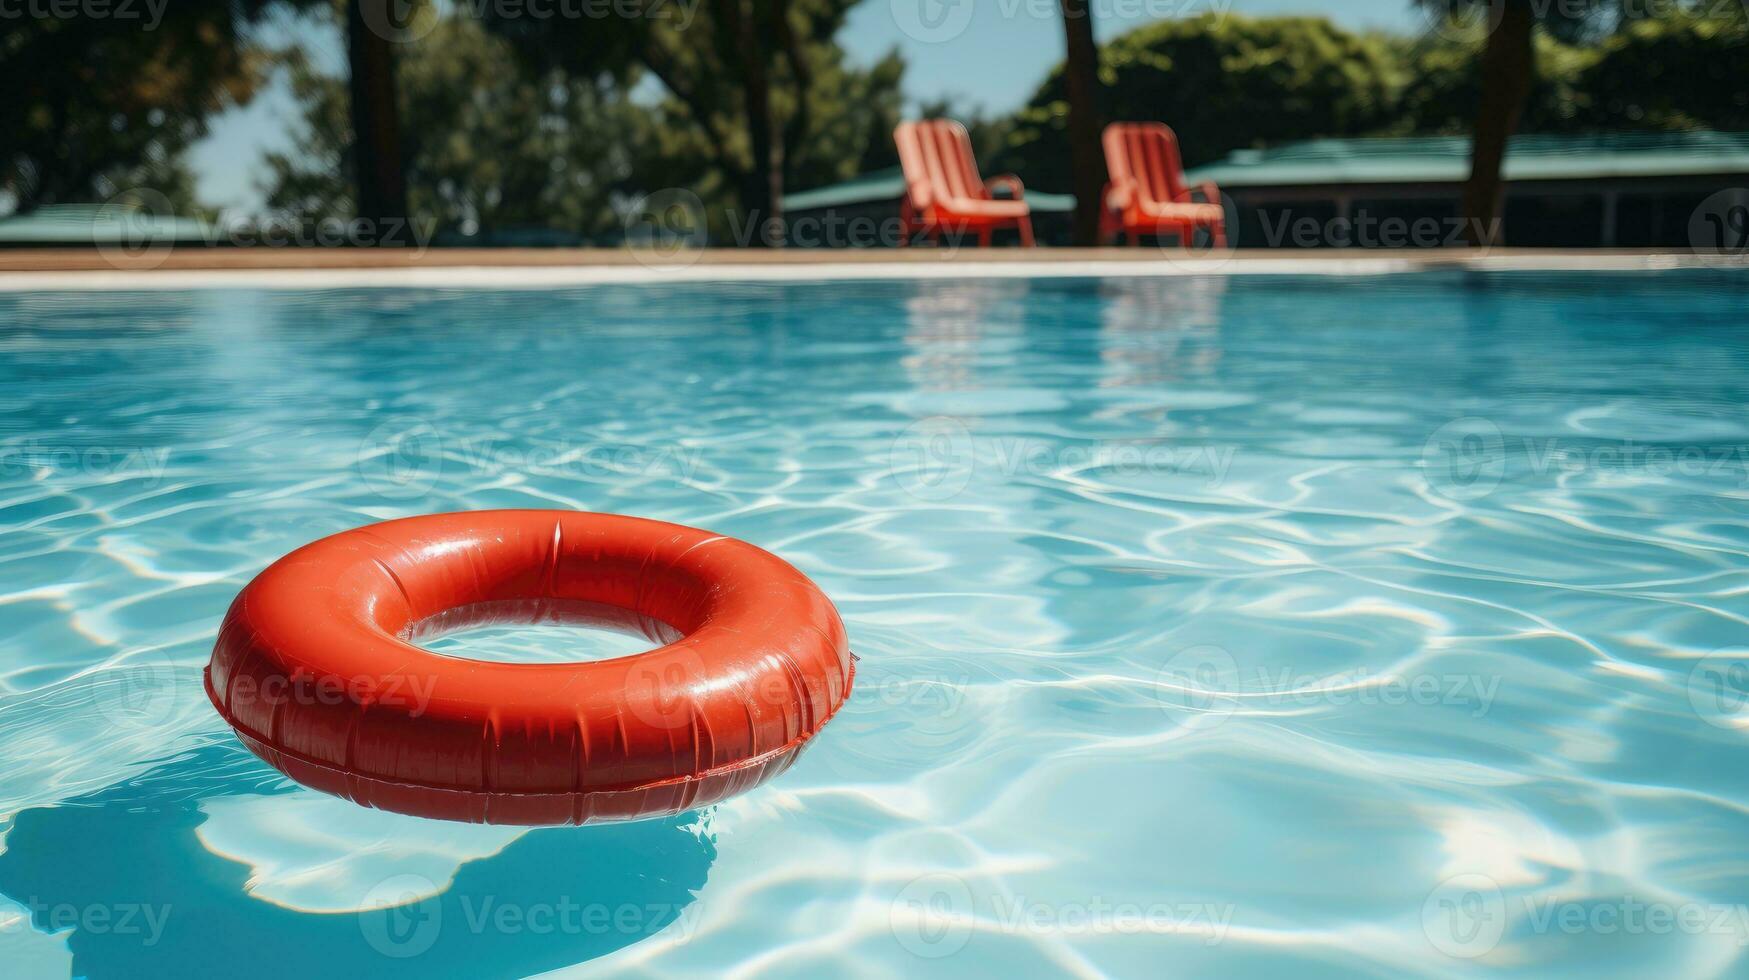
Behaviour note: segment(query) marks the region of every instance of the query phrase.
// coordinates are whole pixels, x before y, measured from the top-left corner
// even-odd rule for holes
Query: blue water
[[[1749,278],[1700,273],[622,286],[560,291],[0,293],[0,977],[484,977],[627,971],[660,976],[1749,976],[1749,600]],[[486,507],[583,508],[661,517],[738,536],[784,555],[835,598],[861,660],[855,697],[790,773],[712,810],[636,824],[541,830],[454,825],[369,811],[288,783],[243,750],[203,698],[199,677],[226,603],[268,561],[343,527],[415,513]],[[637,649],[621,636],[498,628],[429,642],[447,653],[495,659],[613,656]]]

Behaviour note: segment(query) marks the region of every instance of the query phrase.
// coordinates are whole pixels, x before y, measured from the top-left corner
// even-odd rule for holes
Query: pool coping
[[[94,249],[0,251],[0,291],[392,288],[533,289],[610,284],[1115,277],[1141,278],[1220,275],[1295,275],[1372,276],[1434,271],[1619,272],[1693,268],[1749,269],[1744,257],[1650,250],[1550,250],[1538,249],[1334,250],[1292,254],[1263,250],[1237,251],[1221,256],[1188,256],[1174,249],[916,249],[873,251],[823,250],[714,250],[660,257],[621,249],[294,250],[290,249],[181,249],[140,256],[115,255]]]

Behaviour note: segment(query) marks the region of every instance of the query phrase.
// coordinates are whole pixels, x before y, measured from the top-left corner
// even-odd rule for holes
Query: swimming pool
[[[553,291],[403,290],[0,293],[0,570],[0,959],[6,976],[523,976],[550,970],[700,976],[1111,974],[1115,976],[1742,975],[1749,932],[1746,589],[1749,542],[1749,278],[1700,272],[624,285]],[[747,796],[672,820],[534,831],[441,823],[365,810],[291,785],[243,750],[204,698],[199,677],[227,602],[267,562],[313,538],[375,520],[445,509],[555,507],[635,513],[710,528],[781,553],[835,598],[861,660],[855,696],[791,771]],[[434,641],[433,648],[485,658],[603,656],[640,648],[625,637],[495,629]]]

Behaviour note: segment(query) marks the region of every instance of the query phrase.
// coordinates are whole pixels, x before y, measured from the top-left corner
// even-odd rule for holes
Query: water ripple
[[[1749,765],[1749,567],[1749,346],[1739,325],[1749,283],[1727,274],[1421,275],[1374,279],[1035,280],[616,286],[550,292],[381,291],[0,295],[0,831],[0,958],[32,975],[194,975],[232,940],[174,919],[160,945],[83,927],[57,929],[26,902],[107,905],[167,895],[202,919],[283,937],[286,956],[251,960],[262,975],[292,975],[319,949],[337,974],[770,976],[1066,973],[1073,976],[1740,975],[1749,934]],[[679,822],[561,831],[465,828],[362,810],[289,784],[245,754],[205,703],[199,672],[229,598],[269,560],[350,525],[417,513],[491,506],[622,511],[709,527],[779,551],[837,601],[860,659],[857,695],[796,767],[775,783]],[[661,901],[666,912],[614,937],[543,936],[462,924],[472,901],[512,896],[526,909],[577,895]],[[405,904],[447,914],[430,953],[397,958],[372,943],[385,885]],[[477,656],[565,659],[585,648],[566,630],[499,631],[432,642]]]

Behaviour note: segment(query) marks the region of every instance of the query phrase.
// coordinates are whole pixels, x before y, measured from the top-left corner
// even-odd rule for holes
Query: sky
[[[958,109],[1000,113],[1020,107],[1063,54],[1064,38],[1056,0],[864,0],[852,12],[838,39],[857,63],[868,64],[897,47],[907,64],[904,87],[909,106],[945,97]],[[287,136],[299,114],[282,78],[246,106],[215,117],[209,135],[190,151],[202,201],[212,206],[249,212],[261,208],[262,159],[267,152],[291,149]],[[1409,0],[1110,0],[1089,0],[1101,42],[1142,24],[1166,18],[1230,12],[1259,16],[1293,14],[1326,16],[1350,30],[1378,28],[1409,33],[1420,24]],[[344,52],[338,32],[299,17],[268,24],[262,36],[269,44],[301,39],[324,67],[344,71]]]

